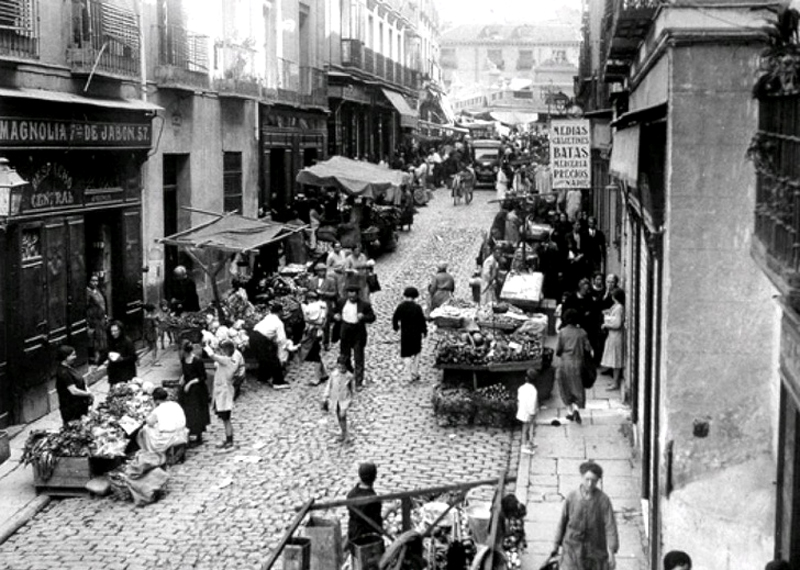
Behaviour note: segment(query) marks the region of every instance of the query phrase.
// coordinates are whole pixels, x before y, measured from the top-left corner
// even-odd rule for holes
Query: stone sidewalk
[[[599,375],[595,387],[587,392],[587,405],[581,426],[565,419],[566,411],[555,389],[552,398],[543,404],[538,415],[535,441],[538,446],[533,455],[521,455],[518,474],[517,497],[527,506],[526,529],[528,548],[522,558],[523,570],[538,570],[547,559],[551,551],[565,496],[580,485],[579,464],[591,458],[605,470],[601,487],[611,499],[616,516],[620,542],[620,548],[617,557],[617,570],[646,570],[644,530],[640,498],[641,480],[641,468],[632,448],[632,427],[629,408],[619,401],[619,392],[610,392],[605,388],[611,377]],[[562,425],[552,425],[555,419]]]

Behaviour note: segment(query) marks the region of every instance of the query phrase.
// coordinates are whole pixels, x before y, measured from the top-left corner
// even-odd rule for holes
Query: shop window
[[[243,193],[242,160],[242,152],[224,152],[223,161],[223,183],[224,203],[223,208],[225,212],[237,211],[242,213]]]
[[[567,58],[567,54],[566,50],[562,50],[553,50],[552,55],[552,59],[557,63],[561,63],[565,64],[568,62]]]
[[[24,229],[21,234],[21,260],[24,262],[36,259],[41,258],[42,254],[41,241],[41,234],[39,228]]]

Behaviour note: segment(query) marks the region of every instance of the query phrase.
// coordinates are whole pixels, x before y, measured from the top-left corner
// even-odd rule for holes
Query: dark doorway
[[[285,180],[287,164],[286,163],[287,154],[285,149],[271,149],[269,152],[269,166],[268,170],[269,176],[270,200],[269,206],[272,211],[278,213],[279,217],[283,214],[287,206],[286,195]]]
[[[189,185],[188,173],[189,159],[188,155],[182,154],[164,154],[162,171],[163,205],[163,236],[168,236],[177,233],[181,228],[180,220],[186,216],[180,210],[180,206],[188,203]],[[165,246],[164,269],[164,279],[166,291],[169,292],[174,269],[179,265],[184,265],[190,270],[192,266],[191,259],[175,246]]]
[[[303,167],[307,167],[312,166],[317,162],[318,158],[318,148],[308,148],[303,150]]]

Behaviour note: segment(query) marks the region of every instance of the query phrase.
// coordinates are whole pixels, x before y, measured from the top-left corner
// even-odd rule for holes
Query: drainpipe
[[[140,66],[140,79],[141,99],[147,102],[146,62],[145,36],[144,29],[144,24],[145,20],[144,15],[144,0],[139,0],[139,40],[140,44],[139,48]]]

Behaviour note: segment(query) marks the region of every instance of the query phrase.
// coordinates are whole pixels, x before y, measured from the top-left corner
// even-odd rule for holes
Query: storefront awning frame
[[[14,98],[72,104],[87,105],[109,109],[114,109],[128,111],[136,111],[150,113],[156,113],[164,110],[162,106],[138,99],[103,99],[87,97],[66,92],[24,88],[14,89],[0,87],[0,98]]]
[[[418,114],[416,110],[412,109],[403,95],[386,88],[382,88],[381,90],[385,96],[400,115],[401,123],[401,127],[416,128],[418,121]]]
[[[618,129],[614,132],[610,159],[609,164],[609,172],[631,187],[636,187],[638,179],[638,170],[640,138],[640,128],[638,124],[622,129]]]

